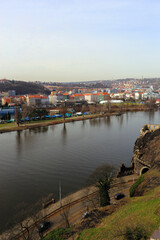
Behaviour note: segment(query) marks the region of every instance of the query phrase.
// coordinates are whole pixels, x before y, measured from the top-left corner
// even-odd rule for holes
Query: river
[[[55,125],[16,132],[5,133],[0,135],[0,144],[1,148],[0,157],[0,220],[1,232],[4,228],[4,225],[24,206],[33,204],[43,197],[47,196],[49,193],[53,193],[57,201],[58,199],[58,192],[59,180],[61,180],[62,190],[62,197],[83,187],[88,176],[96,167],[108,163],[112,164],[118,167],[122,163],[130,165],[135,141],[139,135],[139,132],[142,126],[147,123],[154,124],[160,124],[160,111],[153,112],[141,112],[127,113],[118,117],[115,116],[75,122],[64,124]]]

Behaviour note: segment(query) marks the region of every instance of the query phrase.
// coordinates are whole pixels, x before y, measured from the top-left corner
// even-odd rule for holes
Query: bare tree
[[[83,115],[84,118],[84,114],[87,110],[87,108],[85,104],[83,104],[81,110],[81,111]]]
[[[107,105],[107,109],[110,114],[111,111],[111,104],[110,100],[108,100]]]
[[[25,119],[25,118],[30,116],[30,115],[33,111],[34,107],[32,106],[27,106],[25,103],[22,107],[22,118]]]
[[[61,110],[60,111],[63,115],[64,121],[65,119],[65,118],[67,111],[66,102],[64,102],[61,107]]]
[[[84,201],[83,200],[83,204],[86,208],[86,212],[87,210],[88,212],[91,207],[92,209],[97,207],[99,204],[99,200],[98,191],[97,194],[91,197],[89,197],[90,193],[92,193],[94,191],[98,190],[97,188],[93,189],[93,186],[87,186],[87,187],[83,189],[84,196],[88,197],[88,199]]]
[[[63,221],[66,228],[70,228],[70,221],[69,220],[70,210],[71,204],[70,206],[71,200],[72,199],[68,198],[67,199],[64,203],[63,201],[64,208],[63,206],[63,210],[60,215],[61,215]]]
[[[95,105],[90,105],[89,107],[89,111],[93,113],[96,113],[96,110]]]
[[[38,202],[37,204],[32,207],[31,207],[28,209],[26,205],[20,206],[24,208],[15,216],[14,220],[14,227],[11,227],[9,231],[8,232],[8,239],[17,239],[21,238],[24,240],[33,240],[37,239],[38,234],[36,230],[36,228],[40,223],[41,219],[43,218],[45,214],[44,210],[40,210],[41,202]],[[40,237],[43,237],[41,236],[43,235],[39,234]]]
[[[17,124],[19,128],[19,126],[21,120],[21,116],[20,107],[21,106],[17,105],[15,107],[15,121]]]

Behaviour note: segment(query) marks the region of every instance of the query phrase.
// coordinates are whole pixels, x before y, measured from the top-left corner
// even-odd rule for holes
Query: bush
[[[144,180],[144,175],[141,175],[133,185],[131,186],[130,191],[130,197],[133,197],[135,192],[137,188]]]
[[[69,232],[70,232],[71,229],[59,228],[56,229],[52,231],[46,236],[43,238],[41,239],[46,240],[60,240],[64,239],[63,236]]]
[[[124,235],[124,240],[147,240],[148,238],[149,237],[147,232],[143,226],[135,226],[137,227],[132,228],[134,227],[126,227]]]

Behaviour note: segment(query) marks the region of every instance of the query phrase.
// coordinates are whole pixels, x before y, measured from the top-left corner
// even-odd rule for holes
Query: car
[[[126,196],[122,193],[117,193],[114,197],[114,199],[119,200],[125,197]]]
[[[49,221],[45,221],[41,223],[40,224],[37,228],[37,232],[41,233],[48,229],[51,225],[51,222]]]
[[[82,218],[84,219],[89,217],[89,212],[87,211],[83,214]]]

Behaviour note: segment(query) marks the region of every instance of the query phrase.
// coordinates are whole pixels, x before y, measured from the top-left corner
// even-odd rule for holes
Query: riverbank
[[[19,131],[33,128],[49,126],[50,125],[54,125],[59,124],[72,122],[77,121],[87,120],[97,118],[105,117],[109,116],[113,116],[117,114],[115,113],[109,113],[107,114],[100,114],[88,115],[76,117],[66,118],[64,119],[62,118],[58,120],[44,120],[38,121],[34,123],[33,122],[20,124],[19,127],[18,127],[16,123],[11,123],[11,125],[10,126],[8,122],[8,127],[6,123],[4,127],[3,128],[3,124],[0,124],[1,125],[0,129],[0,133],[10,132],[15,131]]]
[[[16,123],[14,123],[0,124],[0,131],[1,135],[3,133],[15,131],[20,131],[24,130],[29,129],[40,127],[44,127],[46,126],[59,124],[72,122],[86,120],[97,118],[107,117],[119,115],[119,112],[111,112],[113,113],[100,114],[96,114],[80,116],[68,118],[63,118],[56,120],[44,120],[33,122],[27,122],[19,125],[18,127]],[[127,112],[143,111],[147,111],[146,110],[138,109],[131,109],[126,111],[125,111],[121,114],[123,114]]]

